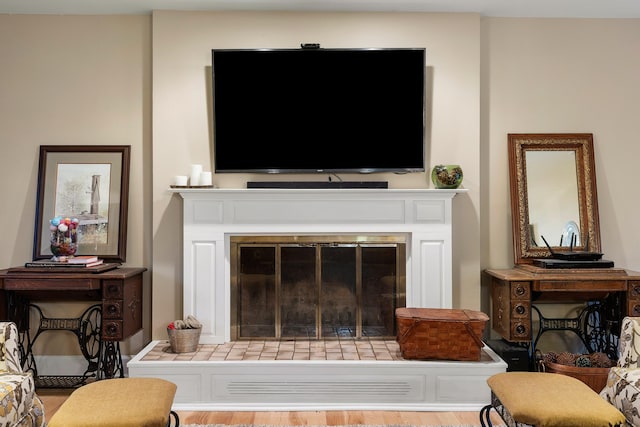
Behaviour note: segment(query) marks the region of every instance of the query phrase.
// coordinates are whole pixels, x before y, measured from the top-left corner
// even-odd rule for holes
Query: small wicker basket
[[[599,394],[606,384],[610,368],[590,367],[583,367],[564,365],[547,361],[542,363],[542,371],[561,374],[573,377],[583,382]]]
[[[175,329],[167,328],[167,331],[172,352],[177,353],[181,353],[196,352],[201,333],[201,328],[179,329]]]

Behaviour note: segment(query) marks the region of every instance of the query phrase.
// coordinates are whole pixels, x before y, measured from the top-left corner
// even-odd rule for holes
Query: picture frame
[[[51,220],[57,217],[78,219],[78,234],[76,255],[95,255],[107,262],[122,263],[126,261],[127,226],[130,164],[130,145],[42,145],[40,146],[33,254],[33,260],[52,258],[51,243]]]
[[[564,252],[580,252],[601,253],[601,243],[594,150],[593,133],[561,133],[525,134],[508,134],[509,172],[514,260],[517,265],[533,264],[535,260],[554,257]]]

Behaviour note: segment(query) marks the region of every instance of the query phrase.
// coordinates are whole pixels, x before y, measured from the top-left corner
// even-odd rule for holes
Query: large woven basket
[[[482,338],[486,322],[490,319],[485,313],[473,310],[457,309],[410,308],[396,308],[397,338],[403,358],[426,360],[432,359],[447,360],[474,361],[480,360],[483,345]]]
[[[592,389],[598,393],[600,393],[606,384],[610,368],[582,367],[566,365],[545,361],[543,364],[543,370],[552,373],[557,373],[573,377],[585,383]]]
[[[178,353],[196,352],[201,333],[201,328],[183,329],[172,329],[168,328],[167,331],[172,352]]]

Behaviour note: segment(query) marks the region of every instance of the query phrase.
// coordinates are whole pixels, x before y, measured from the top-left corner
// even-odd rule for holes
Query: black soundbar
[[[345,189],[384,189],[388,188],[388,181],[249,181],[246,188],[290,189]]]

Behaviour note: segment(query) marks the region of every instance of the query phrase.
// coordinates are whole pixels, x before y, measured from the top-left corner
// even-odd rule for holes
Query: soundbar
[[[384,189],[388,188],[388,181],[247,181],[247,188],[278,189]]]

